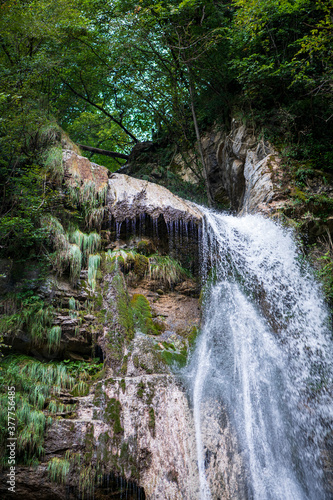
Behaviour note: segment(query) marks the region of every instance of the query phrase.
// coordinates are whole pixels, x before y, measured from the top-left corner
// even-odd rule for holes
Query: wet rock
[[[181,220],[185,222],[193,221],[199,223],[202,218],[201,212],[191,203],[184,200],[174,195],[167,189],[156,184],[120,174],[112,174],[109,183],[109,188],[107,200],[109,211],[114,218],[120,222],[126,219],[132,219],[137,217],[141,214],[146,214],[150,216],[154,219],[158,219],[161,214],[166,222]]]
[[[204,154],[208,170],[208,178],[215,201],[228,206],[233,210],[244,213],[249,213],[257,211],[265,211],[272,201],[277,199],[279,194],[274,183],[279,172],[280,160],[270,143],[260,141],[255,135],[253,130],[233,120],[229,134],[223,131],[214,130],[204,136],[202,141],[204,150]]]

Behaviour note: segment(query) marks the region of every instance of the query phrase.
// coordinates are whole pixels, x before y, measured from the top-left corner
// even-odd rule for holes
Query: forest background
[[[0,212],[1,257],[24,261],[36,258],[47,263],[49,235],[41,221],[45,213],[64,214],[62,199],[56,185],[61,176],[61,149],[58,138],[64,131],[76,143],[128,155],[137,142],[152,140],[159,145],[161,173],[168,187],[186,197],[205,196],[205,175],[200,148],[200,136],[213,127],[229,127],[233,116],[252,126],[260,137],[272,142],[279,151],[286,168],[299,188],[299,202],[308,203],[314,213],[325,221],[332,212],[332,199],[322,196],[304,195],[303,186],[319,172],[324,182],[331,183],[333,173],[333,152],[332,148],[333,110],[332,94],[333,62],[332,56],[333,0],[186,0],[182,1],[120,0],[7,0],[0,4],[0,160],[1,205]],[[180,184],[179,177],[168,168],[176,152],[183,153],[194,149],[198,150],[198,190]],[[332,242],[326,239],[319,254],[319,274],[323,277],[328,298],[333,299]],[[115,171],[124,163],[124,159],[87,153],[88,158]],[[76,206],[65,207],[74,216]]]

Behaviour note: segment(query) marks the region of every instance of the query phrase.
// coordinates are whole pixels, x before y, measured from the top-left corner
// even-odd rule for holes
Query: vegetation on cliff
[[[279,0],[259,1],[226,0],[222,2],[194,0],[178,1],[115,1],[108,3],[98,0],[54,2],[28,0],[23,2],[6,1],[1,4],[0,85],[0,177],[3,202],[1,208],[1,253],[5,256],[41,255],[49,234],[40,222],[44,215],[62,210],[63,203],[58,190],[63,174],[60,143],[67,144],[61,127],[78,143],[127,154],[138,140],[153,139],[158,145],[159,171],[152,172],[146,164],[144,175],[163,183],[183,195],[203,199],[200,190],[212,201],[205,174],[206,167],[201,146],[202,133],[214,126],[228,127],[231,117],[237,114],[281,150],[294,182],[309,183],[319,170],[330,183],[333,165],[331,147],[333,108],[331,95],[332,79],[332,1]],[[200,188],[181,183],[174,160],[178,153],[190,167]],[[84,217],[92,223],[102,220],[103,211],[96,197],[91,205],[90,193],[83,193],[88,202]],[[87,152],[88,156],[114,170],[124,161]],[[78,202],[73,189],[72,200],[64,208],[73,212]],[[332,210],[330,201],[315,199],[315,205],[326,205],[325,212]],[[189,150],[197,153],[190,162],[187,156]],[[72,247],[72,259],[77,261],[78,253]]]

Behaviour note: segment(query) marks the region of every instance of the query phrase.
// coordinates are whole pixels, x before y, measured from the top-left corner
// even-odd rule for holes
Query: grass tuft
[[[190,272],[182,267],[180,263],[174,259],[168,256],[153,255],[149,259],[149,272],[150,278],[161,282],[164,284],[169,286],[170,288],[188,278],[192,277]]]
[[[95,290],[96,286],[96,278],[98,269],[100,266],[101,260],[101,256],[97,254],[93,255],[89,255],[88,268],[88,281],[89,285],[93,291]]]
[[[48,474],[51,481],[61,484],[65,484],[66,480],[70,467],[70,462],[66,459],[62,459],[54,457],[49,461],[47,471],[48,469]]]

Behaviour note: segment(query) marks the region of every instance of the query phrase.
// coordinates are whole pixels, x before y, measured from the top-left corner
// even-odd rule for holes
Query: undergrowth
[[[71,415],[76,407],[72,404],[62,404],[61,393],[66,392],[76,396],[82,396],[87,394],[89,387],[89,381],[95,379],[102,368],[102,364],[87,363],[66,361],[45,363],[24,355],[12,355],[3,359],[0,371],[0,381],[2,386],[15,387],[16,414],[17,462],[25,464],[36,463],[42,456],[44,452],[44,437],[47,429],[55,418],[59,416],[65,417]],[[3,393],[0,397],[0,446],[3,458],[3,464],[6,465],[6,445],[8,434],[7,394]],[[55,477],[59,477],[61,463],[54,463],[50,468],[50,473]]]
[[[186,269],[176,260],[169,256],[161,256],[157,254],[154,254],[147,257],[133,250],[129,250],[119,249],[120,250],[110,251],[107,252],[107,258],[114,263],[125,273],[132,271],[140,278],[145,276],[156,281],[161,283],[167,287],[172,288],[177,284],[187,279],[192,278],[192,274]]]

